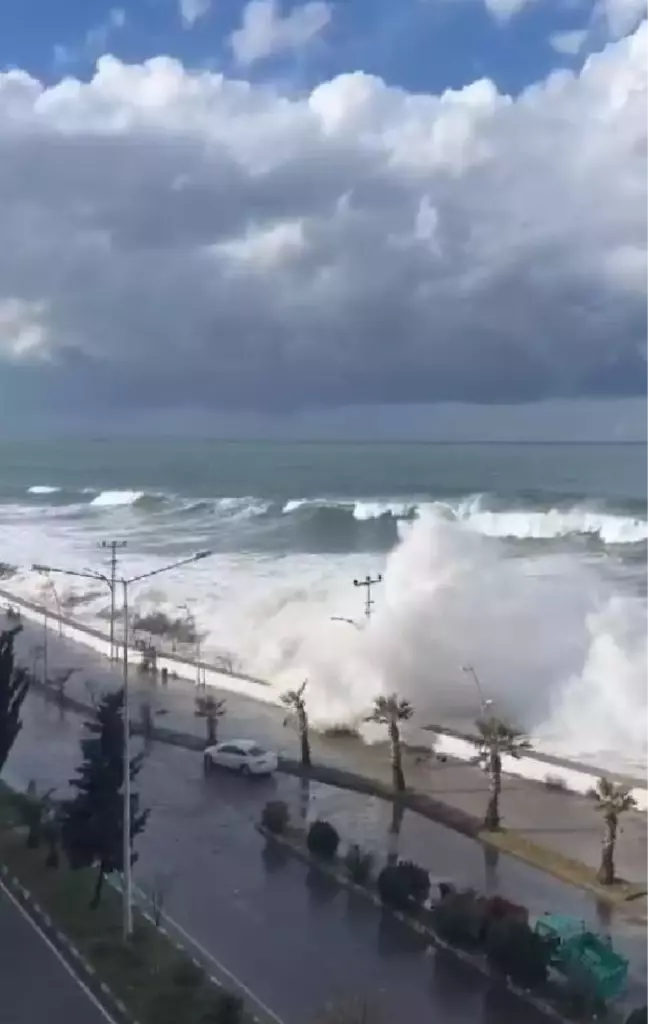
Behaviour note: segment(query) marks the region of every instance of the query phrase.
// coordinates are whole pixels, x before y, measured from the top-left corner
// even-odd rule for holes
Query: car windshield
[[[256,745],[249,748],[249,755],[256,757],[261,756],[266,754],[266,751],[262,748]]]

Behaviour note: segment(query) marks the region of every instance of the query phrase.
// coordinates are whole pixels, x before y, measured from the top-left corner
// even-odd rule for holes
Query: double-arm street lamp
[[[128,644],[129,621],[128,616],[128,589],[129,585],[209,557],[213,552],[204,550],[185,558],[151,571],[127,578],[123,577],[114,580],[100,572],[71,570],[38,564],[31,566],[34,571],[42,573],[55,573],[105,582],[114,595],[114,585],[119,582],[122,586],[123,602],[123,630],[124,628],[122,675],[124,697],[123,706],[123,752],[124,770],[123,809],[123,928],[124,938],[128,939],[132,933],[132,875],[130,834],[131,830],[130,726]]]

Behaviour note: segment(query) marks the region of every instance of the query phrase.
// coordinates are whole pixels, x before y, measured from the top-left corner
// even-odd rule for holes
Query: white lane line
[[[0,879],[0,888],[15,907],[36,932],[54,954],[65,969],[100,1012],[109,1024],[116,1024],[115,1020],[107,1011],[92,992],[79,977],[59,951],[2,881]]]
[[[246,995],[252,1005],[258,1007],[269,1019],[277,1024],[286,1024],[283,1020],[273,1011],[232,972],[228,969],[195,938],[190,934],[169,915],[164,913],[161,918],[183,937],[187,944],[197,949],[203,958],[214,965],[217,971],[221,973]],[[134,887],[140,896],[144,895],[138,887]]]

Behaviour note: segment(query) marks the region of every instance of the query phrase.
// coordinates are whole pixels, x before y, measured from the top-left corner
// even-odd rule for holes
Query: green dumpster
[[[614,950],[610,940],[587,929],[585,922],[562,915],[545,914],[537,920],[535,928],[537,934],[546,938],[553,939],[557,944],[552,965],[559,971],[567,976],[584,974],[591,979],[598,997],[605,1000],[613,999],[621,993],[625,985],[628,972],[628,960]]]

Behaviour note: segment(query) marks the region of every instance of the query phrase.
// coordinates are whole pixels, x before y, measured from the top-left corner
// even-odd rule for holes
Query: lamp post
[[[479,697],[482,714],[486,713],[493,703],[492,699],[486,698],[479,678],[473,666],[469,664],[462,666],[462,671],[471,677],[475,685]]]
[[[128,639],[129,624],[128,617],[128,589],[129,585],[174,569],[209,557],[213,552],[205,549],[185,558],[151,571],[128,578],[123,577],[118,581],[122,584],[123,602],[123,626],[124,630],[122,670],[123,698],[123,773],[124,777],[123,800],[123,932],[124,940],[128,939],[132,933],[132,874],[130,833],[131,829],[130,730]],[[31,569],[38,572],[56,573],[102,581],[112,588],[112,581],[104,573],[89,571],[77,571],[34,564]]]
[[[62,611],[57,589],[49,574],[41,571],[41,567],[39,567],[39,572],[45,576],[45,584],[50,590],[54,598],[58,617],[58,626],[59,636],[63,636],[62,621]],[[45,628],[47,624],[47,610],[44,606],[45,624]]]

